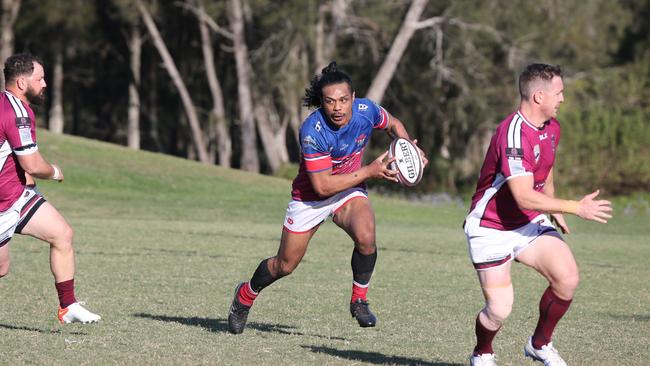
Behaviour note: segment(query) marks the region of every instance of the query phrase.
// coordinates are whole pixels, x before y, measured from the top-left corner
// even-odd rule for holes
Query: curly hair
[[[19,53],[11,56],[7,58],[4,64],[4,74],[5,82],[9,83],[17,78],[17,77],[25,75],[31,75],[34,71],[34,62],[43,65],[42,61],[37,57],[29,53]]]
[[[538,63],[527,65],[527,67],[521,72],[519,79],[519,90],[521,98],[526,100],[530,98],[533,91],[531,87],[535,81],[543,81],[550,82],[555,76],[562,77],[562,73],[560,65],[551,65]]]
[[[320,75],[316,75],[311,79],[309,88],[305,90],[305,96],[303,99],[303,106],[318,108],[322,106],[322,90],[324,87],[332,84],[347,83],[351,93],[354,92],[351,79],[347,74],[337,68],[336,62],[332,61],[327,67],[323,68]]]

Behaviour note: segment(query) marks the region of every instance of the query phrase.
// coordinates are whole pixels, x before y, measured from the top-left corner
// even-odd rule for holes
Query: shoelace
[[[355,312],[360,315],[369,315],[369,306],[368,308],[369,303],[365,301],[361,301],[356,303],[355,304]]]

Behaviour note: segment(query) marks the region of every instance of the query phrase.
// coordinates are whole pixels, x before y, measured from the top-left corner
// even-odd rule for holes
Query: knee
[[[73,229],[68,225],[66,224],[60,231],[57,236],[52,243],[57,249],[64,250],[71,250],[73,241],[74,233]]]
[[[578,286],[580,281],[579,274],[577,270],[570,272],[557,279],[551,284],[553,289],[556,293],[558,295],[563,298],[569,299],[573,297]]]
[[[373,232],[369,232],[358,236],[355,245],[358,251],[363,255],[370,255],[376,252],[375,236]]]
[[[0,264],[0,278],[4,277],[8,275],[10,266],[10,262],[6,261],[8,262]]]
[[[499,327],[503,324],[510,314],[512,310],[512,305],[513,305],[511,301],[492,301],[487,303],[484,309],[484,313],[489,321],[490,321],[495,328]]]
[[[289,275],[296,269],[298,265],[297,261],[296,263],[284,260],[277,259],[274,264],[275,273],[274,277],[279,278]]]

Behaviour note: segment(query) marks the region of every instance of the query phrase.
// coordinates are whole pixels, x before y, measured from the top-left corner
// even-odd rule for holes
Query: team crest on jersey
[[[368,105],[360,103],[358,106],[358,110],[363,111],[364,111],[368,109]]]
[[[539,160],[540,154],[540,149],[539,145],[535,145],[533,151],[534,149],[534,154],[536,164]]]
[[[356,138],[355,142],[357,146],[362,146],[364,144],[366,137],[366,135],[364,134],[362,134]]]
[[[29,117],[16,117],[16,127],[20,129],[21,128],[27,128],[31,127],[31,121]]]

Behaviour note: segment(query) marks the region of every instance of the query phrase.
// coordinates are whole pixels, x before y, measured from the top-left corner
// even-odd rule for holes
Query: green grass
[[[260,260],[276,253],[290,187],[289,181],[202,165],[152,153],[136,152],[104,143],[40,133],[41,149],[48,160],[62,164],[66,179],[64,183],[42,182],[38,186],[76,229],[77,297],[103,316],[101,324],[60,326],[55,317],[57,302],[49,267],[47,245],[29,237],[17,236],[11,241],[12,271],[0,281],[0,364],[97,364],[340,365],[381,364],[464,365],[474,343],[473,318],[482,305],[482,297],[467,252],[461,226],[466,207],[420,205],[372,195],[378,223],[379,257],[369,297],[379,320],[377,328],[360,329],[349,315],[348,305],[351,282],[350,257],[353,243],[330,221],[319,230],[297,271],[263,291],[249,318],[249,326],[241,336],[227,334],[227,312],[235,284],[250,277]],[[570,365],[646,365],[650,340],[650,299],[647,239],[650,235],[648,210],[625,202],[608,226],[569,219],[574,233],[567,238],[581,266],[582,283],[571,309],[557,329],[554,341]],[[514,265],[515,304],[513,312],[494,343],[501,365],[535,365],[522,357],[523,343],[536,324],[538,299],[547,284],[530,269]]]

